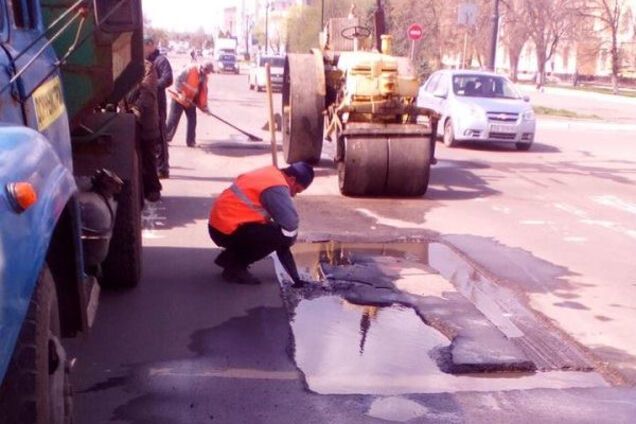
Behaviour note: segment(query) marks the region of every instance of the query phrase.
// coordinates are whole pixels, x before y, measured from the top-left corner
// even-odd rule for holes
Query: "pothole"
[[[551,344],[542,339],[545,328],[534,329],[528,322],[529,311],[520,304],[498,297],[511,295],[494,291],[496,287],[444,244],[423,242],[357,244],[329,242],[300,244],[293,249],[300,272],[316,283],[304,290],[291,290],[283,283],[285,301],[290,311],[295,362],[304,375],[309,390],[324,394],[396,394],[606,386],[606,382],[580,356],[567,357],[568,348],[579,355],[578,349],[559,345],[559,353],[567,365],[553,364],[542,359]],[[546,350],[537,355],[536,337],[543,343],[539,347]],[[283,280],[282,268],[277,264],[278,277]],[[541,336],[527,336],[528,331],[539,332]]]

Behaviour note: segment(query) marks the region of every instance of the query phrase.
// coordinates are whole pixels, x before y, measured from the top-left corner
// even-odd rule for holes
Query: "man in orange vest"
[[[213,70],[213,65],[210,61],[203,64],[192,64],[185,68],[177,78],[174,90],[170,89],[168,91],[172,99],[171,106],[170,115],[167,122],[166,135],[167,141],[172,141],[176,131],[182,112],[185,112],[187,119],[187,128],[186,143],[188,147],[194,147],[196,143],[196,109],[198,108],[205,113],[209,113],[207,101],[208,97],[207,77]]]
[[[279,259],[294,282],[294,287],[299,287],[304,284],[298,274],[290,248],[296,240],[299,222],[298,215],[291,198],[306,189],[313,181],[314,173],[313,168],[307,162],[296,162],[281,170],[273,166],[264,167],[238,176],[230,187],[223,191],[215,201],[209,215],[209,234],[215,244],[225,248],[216,258],[215,263],[224,269],[222,275],[225,280],[240,284],[260,284],[259,280],[247,271],[248,266],[275,251]]]

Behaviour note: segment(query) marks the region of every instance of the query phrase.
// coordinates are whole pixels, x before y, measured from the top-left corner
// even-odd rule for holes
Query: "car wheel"
[[[452,123],[452,121],[449,117],[446,122],[444,126],[443,142],[445,146],[449,147],[454,147],[457,145],[457,141],[455,139]]]
[[[516,149],[520,151],[527,151],[531,148],[532,144],[532,142],[522,143],[524,142],[517,142],[516,144],[515,142]]]

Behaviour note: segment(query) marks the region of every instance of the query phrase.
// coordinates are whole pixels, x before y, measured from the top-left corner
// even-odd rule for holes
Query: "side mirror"
[[[99,25],[101,30],[108,33],[115,33],[130,32],[142,29],[141,0],[123,0],[115,2],[111,0],[93,0],[94,4],[95,18],[97,25]]]
[[[524,102],[528,102],[530,101],[530,97],[528,95],[524,95],[522,98]]]

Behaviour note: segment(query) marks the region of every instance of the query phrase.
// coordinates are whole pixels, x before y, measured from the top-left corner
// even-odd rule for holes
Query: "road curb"
[[[590,121],[577,121],[563,120],[543,119],[539,117],[537,120],[537,127],[540,129],[560,129],[564,130],[573,129],[581,129],[605,131],[636,131],[636,124],[625,124],[608,122]]]

